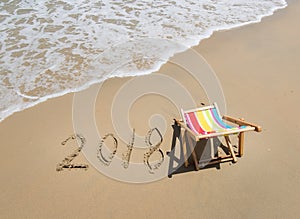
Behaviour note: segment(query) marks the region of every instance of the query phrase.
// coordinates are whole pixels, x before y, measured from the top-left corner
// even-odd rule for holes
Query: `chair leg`
[[[245,133],[243,132],[242,131],[239,135],[239,157],[242,157],[244,153],[244,141]]]
[[[229,136],[224,136],[228,147],[233,159],[234,164],[236,161],[237,163],[237,159],[232,146],[230,140]]]

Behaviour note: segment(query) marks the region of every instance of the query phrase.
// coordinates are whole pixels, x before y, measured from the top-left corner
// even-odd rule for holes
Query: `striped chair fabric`
[[[185,121],[187,126],[194,132],[197,134],[202,135],[213,133],[217,133],[232,130],[237,130],[237,134],[239,132],[238,130],[242,128],[245,128],[245,126],[235,127],[237,126],[231,126],[225,123],[220,116],[216,107],[213,107],[208,109],[202,110],[200,109],[196,111],[190,112],[183,112]]]

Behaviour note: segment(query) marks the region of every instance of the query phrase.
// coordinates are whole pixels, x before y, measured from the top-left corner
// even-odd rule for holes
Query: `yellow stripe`
[[[200,124],[203,129],[207,132],[208,132],[212,131],[211,127],[209,125],[206,120],[204,116],[203,111],[197,111],[197,117]]]

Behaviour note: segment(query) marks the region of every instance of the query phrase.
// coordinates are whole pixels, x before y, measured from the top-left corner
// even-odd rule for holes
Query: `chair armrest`
[[[245,120],[235,118],[230,116],[225,115],[224,114],[223,119],[236,124],[239,125],[251,126],[254,127],[256,132],[260,132],[262,131],[262,127],[258,125],[248,122],[244,121]]]

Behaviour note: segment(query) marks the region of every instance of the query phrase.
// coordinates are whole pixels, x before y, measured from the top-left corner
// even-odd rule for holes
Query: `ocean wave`
[[[35,105],[50,98],[85,89],[91,84],[103,81],[111,77],[121,77],[148,74],[158,69],[173,55],[198,44],[201,40],[210,36],[214,31],[232,28],[260,21],[262,17],[271,15],[275,10],[286,7],[287,3],[283,0],[233,0],[229,1],[221,0],[159,0],[155,1],[137,0],[96,1],[92,0],[50,0],[46,1],[28,0],[8,1],[0,2],[0,98],[0,122],[13,113]]]

